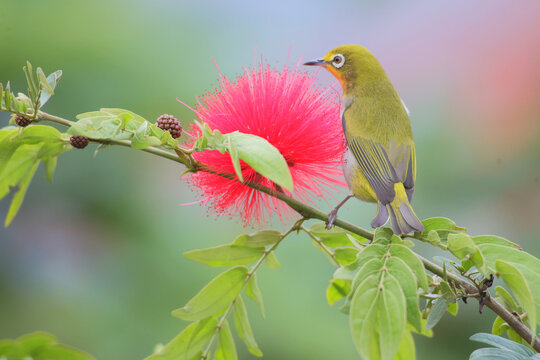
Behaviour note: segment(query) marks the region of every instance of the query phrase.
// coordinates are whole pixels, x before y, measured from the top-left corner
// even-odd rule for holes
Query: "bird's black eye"
[[[339,68],[342,67],[345,61],[345,57],[341,54],[336,54],[332,59],[332,64],[335,68]]]

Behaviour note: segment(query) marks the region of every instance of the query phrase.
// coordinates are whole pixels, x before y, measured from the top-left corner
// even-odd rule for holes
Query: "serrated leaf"
[[[327,300],[330,306],[331,306],[337,301],[349,295],[351,290],[352,280],[334,279],[330,280],[330,284],[327,289],[326,294]]]
[[[208,284],[183,307],[172,311],[173,316],[189,321],[199,320],[216,314],[225,309],[238,295],[244,286],[248,269],[243,266],[238,266],[230,269],[219,275]]]
[[[259,306],[263,319],[265,316],[264,303],[262,295],[262,292],[261,292],[256,279],[256,275],[252,274],[246,286],[245,292],[247,296],[253,299]]]
[[[426,325],[425,331],[432,329],[441,319],[445,313],[448,305],[448,300],[443,298],[439,298],[434,301],[431,309],[428,315]]]
[[[273,251],[271,252],[269,252],[266,258],[265,263],[266,266],[271,269],[279,269],[281,266],[276,256]]]
[[[495,264],[498,273],[512,291],[529,318],[529,325],[532,332],[534,335],[536,332],[537,309],[531,289],[524,276],[518,268],[511,264],[502,260],[497,260]]]
[[[282,236],[280,232],[275,230],[263,230],[250,234],[243,234],[239,236],[234,240],[233,245],[245,246],[248,247],[259,248],[264,247],[268,245],[272,245],[281,240]]]
[[[226,319],[220,330],[219,337],[219,342],[217,350],[215,356],[216,360],[237,360],[237,355],[235,343],[227,320]]]
[[[243,246],[231,245],[222,245],[206,249],[198,250],[192,250],[184,253],[184,256],[189,259],[206,265],[219,267],[220,266],[247,265],[259,259],[262,255],[264,251],[264,248],[252,248]]]
[[[234,321],[237,332],[239,337],[243,340],[247,347],[250,353],[258,357],[262,357],[263,355],[257,344],[253,334],[251,326],[249,322],[247,311],[243,300],[240,295],[235,303],[234,308]]]

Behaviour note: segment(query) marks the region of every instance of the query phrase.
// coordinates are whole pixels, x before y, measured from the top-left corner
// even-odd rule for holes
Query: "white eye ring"
[[[332,65],[336,68],[340,68],[344,65],[345,61],[345,57],[341,54],[335,54],[332,60]]]

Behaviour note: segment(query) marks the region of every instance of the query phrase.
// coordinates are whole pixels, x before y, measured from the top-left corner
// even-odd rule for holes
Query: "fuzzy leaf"
[[[219,275],[208,284],[183,307],[172,311],[173,316],[189,321],[199,320],[216,314],[223,310],[237,297],[244,285],[248,269],[243,266],[238,266],[230,269]]]

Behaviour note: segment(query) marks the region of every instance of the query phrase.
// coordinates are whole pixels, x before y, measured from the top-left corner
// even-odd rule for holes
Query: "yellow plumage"
[[[306,65],[316,65],[325,67],[340,80],[343,88],[343,94],[341,107],[343,128],[347,144],[347,151],[344,155],[344,173],[352,195],[364,201],[378,203],[378,212],[372,223],[373,228],[384,225],[390,216],[395,234],[404,234],[413,231],[423,231],[423,226],[415,214],[410,204],[414,190],[414,184],[416,177],[416,160],[414,142],[408,114],[401,100],[381,65],[371,52],[360,45],[343,45],[330,51],[323,59],[307,62]],[[342,202],[331,214],[330,225],[333,221]]]

